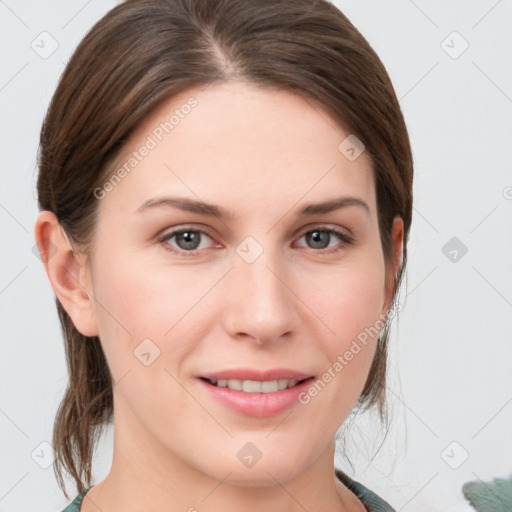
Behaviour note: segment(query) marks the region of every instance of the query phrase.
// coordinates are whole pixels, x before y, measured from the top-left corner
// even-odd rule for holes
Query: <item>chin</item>
[[[286,482],[292,479],[302,472],[307,467],[308,463],[306,460],[298,461],[295,453],[290,455],[290,457],[283,457],[282,454],[271,452],[266,458],[263,454],[259,460],[255,462],[252,466],[248,467],[236,457],[227,459],[226,457],[219,466],[214,463],[206,469],[211,477],[237,487],[271,487],[276,485],[276,481],[280,483]]]
[[[245,468],[233,470],[225,482],[236,487],[248,487],[252,488],[265,487],[274,487],[276,482],[283,483],[293,478],[299,472],[298,468],[288,466],[284,467],[279,465],[268,467],[263,466],[258,469],[255,467],[248,469]]]

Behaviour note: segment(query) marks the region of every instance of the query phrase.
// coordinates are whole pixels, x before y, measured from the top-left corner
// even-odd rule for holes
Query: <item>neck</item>
[[[127,512],[172,512],[176,511],[199,512],[213,512],[229,510],[242,510],[246,512],[269,510],[284,512],[302,512],[311,510],[328,512],[364,511],[363,505],[349,489],[334,476],[334,439],[320,455],[302,471],[288,471],[276,477],[258,462],[259,468],[258,478],[234,480],[232,470],[220,475],[208,474],[167,450],[138,423],[135,417],[124,417],[122,422],[116,414],[114,422],[114,449],[112,465],[109,473],[105,479],[90,489],[82,501],[81,512],[113,512],[118,509]]]

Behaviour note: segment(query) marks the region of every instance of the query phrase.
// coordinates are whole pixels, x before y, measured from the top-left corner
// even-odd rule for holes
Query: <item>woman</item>
[[[374,406],[385,420],[385,381],[389,315],[405,268],[412,209],[412,157],[407,131],[390,79],[375,52],[345,16],[327,1],[291,0],[128,0],[109,12],[86,35],[66,67],[43,124],[40,141],[38,191],[41,212],[35,226],[36,239],[55,295],[66,346],[70,381],[54,425],[55,472],[62,489],[64,471],[74,478],[78,494],[65,511],[163,510],[390,511],[392,506],[334,466],[335,435],[354,407],[362,411]],[[105,480],[91,486],[91,462],[95,441],[107,423],[114,422],[113,464]]]

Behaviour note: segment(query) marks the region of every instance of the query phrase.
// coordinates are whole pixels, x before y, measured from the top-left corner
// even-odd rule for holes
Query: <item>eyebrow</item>
[[[189,198],[175,197],[162,197],[160,198],[153,198],[144,202],[136,211],[140,212],[159,207],[172,207],[189,212],[221,219],[234,218],[234,214],[217,205],[194,200]],[[311,203],[304,206],[295,213],[300,218],[321,214],[329,213],[350,206],[357,206],[361,207],[369,214],[371,213],[368,204],[362,199],[355,197],[349,197],[345,196],[320,203]]]

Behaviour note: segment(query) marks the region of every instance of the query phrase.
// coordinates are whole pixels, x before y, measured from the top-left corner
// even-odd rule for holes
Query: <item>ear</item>
[[[52,212],[44,210],[40,213],[35,224],[35,238],[44,267],[56,296],[70,317],[77,330],[85,336],[98,336],[98,331],[94,311],[94,299],[92,293],[92,284],[86,256],[74,250],[56,217]]]
[[[396,276],[398,272],[403,259],[403,242],[404,230],[403,219],[397,215],[393,221],[392,231],[393,249],[393,256],[392,275],[386,276],[385,295],[386,299],[382,313],[386,315],[391,305],[393,297],[393,280],[392,278]]]

